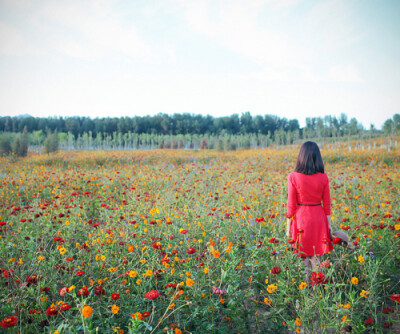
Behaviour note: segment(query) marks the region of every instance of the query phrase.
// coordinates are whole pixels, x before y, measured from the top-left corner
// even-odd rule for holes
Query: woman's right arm
[[[288,179],[288,193],[287,212],[287,216],[286,214],[287,220],[287,225],[286,234],[289,238],[290,234],[290,229],[291,219],[294,215],[296,211],[297,207],[297,197],[296,190],[293,184],[293,180],[292,179],[291,174],[289,174]]]

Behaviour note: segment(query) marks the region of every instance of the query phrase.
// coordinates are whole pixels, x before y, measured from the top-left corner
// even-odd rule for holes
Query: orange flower
[[[82,310],[82,315],[87,318],[91,316],[93,312],[93,310],[91,306],[85,305]]]

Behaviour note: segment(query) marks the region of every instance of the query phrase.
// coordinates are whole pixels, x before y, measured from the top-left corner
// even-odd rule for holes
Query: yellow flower
[[[152,270],[147,270],[145,274],[144,275],[144,276],[148,276],[148,277],[152,276],[153,273]]]
[[[359,281],[357,277],[352,277],[351,281],[352,283],[352,284],[356,285],[360,282]]]
[[[344,316],[340,319],[344,322],[347,320],[347,316],[343,315]]]
[[[77,287],[73,285],[68,288],[68,292],[70,292],[76,288]]]
[[[264,298],[264,303],[270,305],[271,305],[272,301],[272,300],[267,297]]]
[[[117,314],[119,311],[119,307],[118,306],[114,304],[111,309],[112,313]]]
[[[296,327],[296,333],[301,333],[301,331],[300,327]]]
[[[141,279],[138,279],[136,282],[137,285],[140,285],[142,281]]]
[[[297,317],[295,321],[296,326],[301,326],[301,323],[300,318]]]
[[[37,257],[38,262],[39,261],[43,261],[45,258],[45,257],[40,255],[40,256]]]
[[[133,278],[137,276],[136,272],[134,270],[130,270],[129,272],[129,276],[132,278]]]
[[[400,230],[400,224],[395,224],[395,230]]]
[[[367,298],[368,294],[369,296],[369,291],[367,290],[363,290],[360,292],[360,296],[364,298]]]
[[[192,285],[193,287],[194,281],[194,280],[190,278],[187,278],[186,281],[186,285],[191,287]]]
[[[170,304],[168,308],[171,309],[175,308],[176,304],[174,303],[171,304],[171,306]]]
[[[42,295],[41,298],[41,302],[43,302],[47,300],[47,297]]]
[[[308,285],[306,282],[301,282],[299,286],[299,287],[301,290],[306,288]]]
[[[268,278],[266,279],[265,280],[265,284],[268,284],[269,282]]]
[[[273,284],[269,284],[271,285],[268,285],[267,290],[270,294],[274,293],[277,289],[278,288],[277,285]]]
[[[343,305],[343,309],[350,309],[351,308],[351,304],[349,303]]]
[[[209,271],[209,268],[207,267],[206,266],[203,270],[206,275]]]
[[[59,250],[60,254],[63,255],[67,252],[67,249],[63,247],[62,246]]]
[[[59,334],[61,333],[57,330],[52,333],[54,334]]]
[[[100,259],[101,257],[101,261],[105,261],[106,258],[105,255],[101,255]]]
[[[362,255],[361,254],[358,258],[358,261],[361,263],[365,262],[364,261],[364,259]]]

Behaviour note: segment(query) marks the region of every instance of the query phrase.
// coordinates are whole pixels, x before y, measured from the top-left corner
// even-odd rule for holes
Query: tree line
[[[307,117],[305,127],[301,128],[297,119],[290,120],[273,115],[253,116],[248,111],[240,116],[236,114],[229,116],[215,118],[209,115],[176,114],[172,115],[160,114],[153,116],[140,116],[115,118],[61,117],[36,118],[31,116],[21,117],[0,117],[0,155],[13,153],[22,156],[26,155],[28,147],[40,151],[51,152],[59,149],[138,149],[175,148],[193,149],[204,148],[223,150],[246,149],[252,147],[267,147],[273,145],[287,145],[302,139],[319,138],[333,138],[363,136],[368,132],[370,137],[380,132],[371,125],[368,131],[354,118],[348,119],[347,115],[343,113],[339,116]],[[400,131],[400,114],[396,114],[390,119],[386,120],[382,129],[385,134],[392,136]]]

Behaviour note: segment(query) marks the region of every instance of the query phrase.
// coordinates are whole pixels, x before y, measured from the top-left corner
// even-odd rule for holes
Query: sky
[[[71,116],[110,117],[182,113],[210,115],[217,117],[250,112],[253,116],[267,114],[299,120],[300,126],[304,126],[306,117],[347,114],[349,120],[354,116],[368,130],[371,124],[380,129],[385,120],[400,112],[400,1],[395,0],[119,0],[0,0],[0,116],[28,114],[38,117]]]

